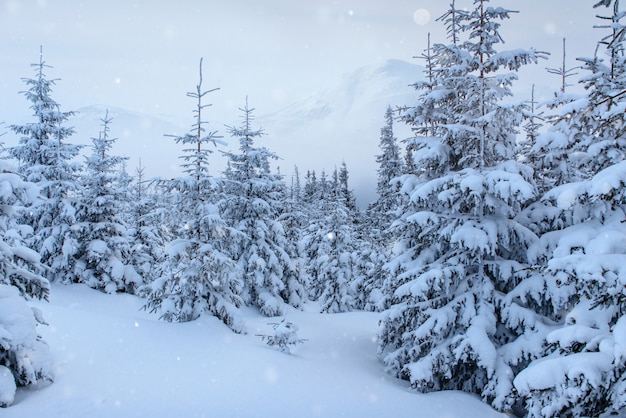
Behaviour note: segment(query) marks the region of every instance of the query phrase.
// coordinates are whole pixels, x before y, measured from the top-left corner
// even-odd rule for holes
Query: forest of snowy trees
[[[286,306],[300,308],[308,301],[318,301],[321,312],[374,311],[381,313],[377,351],[389,374],[408,380],[417,391],[459,390],[475,394],[497,410],[528,417],[597,416],[626,410],[626,92],[625,27],[618,0],[590,1],[589,12],[598,13],[598,49],[575,63],[567,63],[564,39],[563,66],[549,71],[555,75],[555,94],[546,102],[514,97],[511,90],[521,66],[538,64],[547,54],[534,49],[504,49],[499,29],[515,12],[490,5],[489,0],[466,0],[460,8],[453,0],[447,13],[438,20],[446,26],[447,39],[429,45],[422,55],[426,74],[415,85],[415,105],[399,108],[392,103],[381,119],[378,165],[377,199],[363,211],[358,209],[345,162],[331,173],[310,170],[301,176],[296,166],[290,184],[272,167],[277,155],[262,145],[265,132],[255,125],[254,108],[242,99],[239,121],[221,131],[209,122],[211,89],[205,89],[200,60],[199,83],[188,96],[195,101],[190,132],[171,139],[181,145],[182,176],[172,179],[146,179],[141,166],[128,175],[124,158],[113,155],[115,121],[103,114],[101,132],[93,134],[91,151],[72,144],[71,112],[63,112],[52,96],[55,81],[46,75],[50,68],[41,57],[24,93],[33,113],[33,122],[7,127],[21,138],[16,146],[4,148],[0,174],[0,229],[0,405],[9,406],[15,387],[53,379],[47,345],[35,332],[44,317],[26,305],[30,298],[48,299],[51,283],[80,283],[108,293],[126,292],[145,298],[145,308],[167,321],[192,321],[204,313],[216,316],[235,332],[244,332],[238,310],[245,305],[268,317],[283,315]],[[394,133],[394,123],[409,124],[414,135],[399,142]],[[212,158],[226,158],[228,167],[218,176],[209,175]],[[240,144],[236,152],[219,150],[226,141]]]

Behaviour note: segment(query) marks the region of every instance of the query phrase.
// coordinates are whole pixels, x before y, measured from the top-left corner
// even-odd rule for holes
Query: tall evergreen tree
[[[337,198],[342,201],[350,213],[353,223],[356,223],[360,222],[360,214],[356,204],[356,198],[353,191],[349,186],[349,173],[345,161],[342,161],[340,168],[337,172]]]
[[[400,148],[394,135],[393,126],[394,121],[392,107],[388,107],[385,113],[385,124],[381,131],[379,146],[381,153],[375,157],[378,164],[377,194],[378,198],[374,203],[370,204],[367,211],[368,217],[372,223],[370,227],[373,239],[380,242],[385,232],[392,222],[393,216],[393,211],[397,210],[400,204],[399,183],[393,180],[403,175],[404,165],[401,155]]]
[[[313,297],[318,297],[321,304],[321,312],[334,313],[350,311],[356,307],[356,295],[352,285],[356,278],[358,263],[354,230],[350,222],[349,210],[337,200],[328,200],[324,205],[326,215],[321,218],[322,223],[319,225],[311,224],[310,233],[304,239],[309,255],[308,267],[311,280],[315,287]]]
[[[73,161],[80,151],[80,146],[66,143],[66,140],[74,133],[74,129],[65,125],[74,112],[60,112],[60,106],[50,97],[56,80],[47,79],[44,70],[49,67],[40,55],[39,63],[34,64],[36,77],[24,79],[29,89],[23,93],[31,105],[36,121],[20,125],[12,125],[10,128],[21,137],[18,145],[10,149],[11,155],[19,161],[19,171],[27,180],[36,184],[40,188],[41,199],[36,200],[24,219],[34,228],[34,234],[28,241],[29,246],[41,255],[46,277],[52,281],[67,281],[74,267],[74,257],[78,244],[70,229],[76,223],[77,196],[80,187],[78,178],[80,163]]]
[[[144,308],[159,312],[165,321],[192,321],[205,312],[220,319],[235,332],[244,331],[237,309],[242,303],[241,294],[243,285],[236,264],[228,254],[235,231],[228,227],[222,217],[219,208],[218,181],[209,175],[209,157],[212,152],[210,145],[216,146],[221,137],[214,131],[206,129],[208,123],[203,117],[203,110],[210,105],[204,102],[205,96],[218,89],[203,90],[202,63],[201,58],[199,82],[195,91],[186,94],[197,101],[194,111],[195,121],[190,132],[182,136],[174,136],[175,142],[188,146],[184,151],[182,167],[185,175],[168,182],[167,189],[176,196],[174,203],[176,222],[172,223],[174,239],[167,247],[161,274],[149,287],[149,298]]]
[[[155,188],[157,184],[145,178],[145,169],[140,162],[129,193],[131,197],[128,206],[129,212],[128,216],[129,232],[132,244],[131,255],[131,262],[137,272],[142,278],[144,283],[149,284],[156,278],[161,264],[164,258],[164,248],[168,238],[165,232],[164,208],[158,205]]]
[[[318,191],[318,187],[316,175],[315,171],[308,170],[305,179],[305,184],[303,190],[303,195],[302,199],[304,203],[308,205],[313,203],[318,197],[317,195]]]
[[[127,228],[120,215],[121,191],[115,188],[116,171],[123,157],[111,155],[111,149],[117,138],[110,137],[110,124],[112,120],[107,112],[102,120],[102,130],[98,136],[92,138],[92,154],[86,157],[86,166],[81,197],[81,207],[77,214],[77,224],[75,228],[79,247],[76,253],[77,262],[74,281],[84,283],[93,288],[102,290],[108,293],[121,292],[135,293],[142,283],[141,279],[129,262],[130,254],[130,243]]]
[[[422,91],[419,102],[405,117],[416,133],[412,156],[417,170],[402,178],[402,190],[409,200],[397,224],[397,239],[389,266],[391,281],[387,286],[392,305],[383,316],[378,349],[390,371],[410,381],[413,387],[421,391],[452,389],[476,393],[496,408],[506,411],[515,401],[512,379],[516,368],[524,362],[525,353],[518,349],[518,337],[529,325],[518,321],[520,316],[533,314],[506,300],[505,295],[517,285],[518,278],[512,273],[523,267],[526,260],[525,249],[537,237],[513,219],[524,205],[535,197],[532,170],[515,161],[515,144],[517,129],[521,123],[519,106],[503,104],[503,99],[511,95],[510,87],[516,78],[515,72],[523,65],[537,61],[541,54],[531,49],[497,52],[496,47],[503,42],[499,32],[500,21],[509,18],[512,11],[497,7],[488,7],[488,0],[475,0],[473,9],[466,12],[457,10],[453,4],[443,21],[454,30],[450,45],[433,45],[434,80],[418,84]]]
[[[381,310],[387,307],[388,300],[382,291],[387,278],[387,270],[383,268],[384,263],[390,258],[393,239],[389,228],[397,215],[401,205],[400,178],[405,171],[414,169],[414,163],[407,167],[401,155],[401,151],[393,130],[394,118],[392,109],[389,105],[385,113],[385,124],[381,129],[379,145],[381,153],[376,156],[378,167],[377,191],[378,197],[366,210],[366,228],[368,232],[367,241],[359,250],[359,259],[362,267],[360,276],[362,281],[356,284],[357,290],[357,307],[366,310]],[[430,56],[426,70],[428,78],[432,81],[432,63]],[[407,155],[413,154],[411,148],[407,148]],[[428,52],[430,51],[430,36]]]
[[[306,271],[306,262],[304,254],[304,250],[301,245],[302,236],[308,222],[307,211],[303,201],[298,168],[295,166],[292,181],[292,185],[288,194],[283,200],[281,212],[278,220],[283,226],[285,233],[286,241],[286,245],[285,249],[291,259],[294,272],[290,277],[291,282],[287,284],[288,293],[286,302],[295,307],[300,307],[302,302],[307,300],[306,289],[308,285],[308,279]]]
[[[229,127],[230,135],[239,140],[239,153],[227,152],[231,170],[228,179],[228,194],[224,202],[224,215],[228,223],[241,234],[242,238],[232,249],[234,258],[243,274],[245,303],[259,308],[261,313],[268,316],[281,315],[284,311],[284,302],[299,303],[291,298],[295,293],[289,289],[290,283],[298,283],[291,258],[286,250],[288,244],[284,229],[278,220],[280,215],[280,199],[284,194],[285,186],[280,176],[270,171],[270,160],[278,157],[264,147],[256,147],[254,142],[265,133],[261,130],[253,128],[253,109],[249,108],[247,102],[242,110],[242,124],[238,127]]]
[[[519,218],[540,235],[539,241],[528,249],[529,259],[535,266],[529,270],[522,286],[511,293],[511,297],[525,301],[550,325],[549,332],[534,334],[545,347],[538,359],[515,377],[515,388],[524,400],[530,417],[563,416],[598,416],[623,413],[626,407],[626,377],[625,352],[621,343],[626,321],[623,314],[626,308],[620,278],[626,265],[623,242],[626,232],[624,225],[626,211],[624,193],[626,166],[623,156],[624,145],[623,110],[625,105],[624,74],[626,67],[623,48],[625,27],[621,22],[625,14],[619,7],[619,0],[597,2],[596,7],[613,5],[613,15],[601,18],[610,24],[598,26],[610,32],[600,41],[594,57],[582,60],[587,73],[581,80],[588,93],[569,105],[569,117],[558,121],[557,129],[566,134],[568,152],[576,157],[566,161],[576,174],[547,192],[540,201],[528,208]],[[597,54],[604,50],[606,61]]]
[[[0,243],[0,283],[16,287],[22,296],[27,298],[48,299],[49,293],[49,282],[41,274],[40,254],[27,247],[25,238],[33,231],[30,226],[23,224],[23,212],[29,212],[33,203],[38,199],[39,191],[35,184],[27,181],[6,160],[0,159],[0,229],[2,233],[2,239]]]

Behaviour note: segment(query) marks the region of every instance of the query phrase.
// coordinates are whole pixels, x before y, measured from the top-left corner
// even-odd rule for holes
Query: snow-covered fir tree
[[[133,177],[127,173],[127,162],[128,158],[122,158],[115,172],[115,176],[113,180],[113,187],[120,192],[118,192],[118,197],[120,200],[118,203],[119,209],[122,219],[128,226],[132,221],[132,216],[134,212],[135,198],[134,194],[136,191],[133,186]]]
[[[375,202],[369,205],[367,211],[367,217],[372,223],[369,227],[372,238],[380,242],[391,223],[393,218],[393,212],[400,206],[400,201],[399,186],[397,182],[391,182],[402,174],[404,169],[404,163],[401,155],[401,151],[394,134],[393,127],[394,121],[392,108],[389,106],[385,113],[385,124],[381,130],[379,145],[381,153],[376,156],[376,161],[378,165],[377,174],[377,192],[378,196]]]
[[[349,186],[349,173],[346,162],[342,161],[340,168],[335,171],[336,175],[336,181],[334,181],[336,190],[337,198],[344,203],[345,206],[348,210],[351,216],[353,224],[360,222],[360,214],[356,204],[356,198],[353,191]]]
[[[308,170],[305,179],[305,184],[303,188],[302,199],[303,202],[308,205],[313,203],[317,198],[318,188],[317,179],[315,171]]]
[[[270,160],[278,158],[275,154],[263,147],[254,146],[256,141],[265,133],[261,130],[253,128],[253,109],[249,108],[247,102],[242,110],[242,124],[238,127],[229,127],[230,134],[239,141],[239,152],[227,152],[230,170],[227,179],[227,195],[224,204],[224,216],[228,223],[241,234],[242,238],[232,249],[232,255],[243,274],[244,290],[243,296],[246,304],[258,307],[262,314],[268,316],[281,315],[284,311],[284,303],[299,304],[292,299],[296,293],[289,289],[290,283],[297,279],[293,263],[286,249],[288,245],[283,225],[279,221],[281,207],[280,198],[285,195],[285,185],[280,175],[272,173],[270,169]]]
[[[624,151],[626,147],[626,116],[624,111],[626,100],[626,60],[624,52],[624,40],[626,27],[623,21],[625,11],[620,10],[620,0],[613,0],[613,13],[608,16],[598,16],[602,23],[598,28],[608,30],[608,34],[601,39],[594,57],[586,59],[579,58],[583,63],[582,68],[589,73],[581,78],[581,82],[587,91],[588,99],[585,107],[578,110],[571,119],[580,118],[580,125],[586,128],[587,132],[583,131],[577,140],[573,150],[582,154],[579,168],[584,179],[588,179],[600,171],[624,160]],[[597,55],[603,51],[605,59]]]
[[[539,131],[539,122],[531,120],[537,116],[532,110],[525,115],[528,121],[525,127],[527,134],[520,144],[520,158],[533,168],[539,194],[542,195],[556,187],[572,182],[581,181],[582,175],[578,169],[580,153],[572,151],[576,136],[587,129],[580,126],[580,122],[575,109],[587,102],[585,95],[580,93],[571,93],[566,89],[572,85],[567,82],[569,78],[577,74],[578,67],[568,68],[566,58],[566,40],[563,38],[562,65],[557,69],[547,69],[550,73],[558,75],[560,79],[560,90],[554,93],[554,97],[541,105],[549,110],[541,113],[542,122],[548,127],[544,133]],[[537,224],[533,231],[540,234],[549,230],[552,226],[539,227]],[[530,210],[524,216],[532,211],[532,206]]]
[[[566,127],[574,141],[568,143],[587,163],[572,166],[578,170],[578,176],[548,191],[541,200],[527,209],[519,218],[542,237],[528,250],[529,257],[534,266],[523,283],[511,296],[524,301],[546,319],[542,322],[550,325],[549,332],[539,333],[546,351],[515,378],[515,388],[524,400],[530,417],[563,416],[599,416],[603,414],[622,414],[626,405],[626,369],[623,337],[625,321],[623,315],[625,309],[621,279],[626,261],[623,242],[626,235],[624,227],[626,209],[623,189],[626,182],[626,164],[623,160],[623,117],[617,109],[624,109],[623,86],[624,61],[623,48],[624,26],[618,0],[598,2],[596,6],[613,6],[613,14],[601,19],[611,23],[602,26],[610,32],[601,42],[594,58],[583,60],[587,74],[581,80],[587,91],[587,96],[579,99]],[[597,53],[602,50],[606,53],[606,63]]]
[[[41,269],[39,254],[26,246],[24,238],[32,232],[31,227],[20,222],[24,217],[20,215],[25,211],[29,211],[32,202],[38,200],[39,190],[33,183],[24,180],[6,160],[0,159],[0,230],[2,237],[0,244],[0,381],[0,407],[6,407],[14,401],[16,386],[23,386],[52,380],[52,365],[48,347],[38,334],[36,328],[38,322],[44,323],[40,312],[36,312],[29,307],[24,299],[48,299],[50,288],[48,280],[40,275]]]
[[[433,79],[415,84],[421,92],[418,102],[403,118],[413,126],[416,136],[411,142],[413,171],[401,177],[401,191],[408,200],[394,226],[397,235],[393,256],[388,264],[391,280],[386,286],[392,306],[383,315],[379,337],[379,353],[391,372],[410,381],[413,387],[423,392],[446,389],[461,390],[477,394],[497,409],[508,410],[516,401],[512,380],[517,367],[523,365],[526,354],[518,337],[535,325],[520,319],[534,319],[533,314],[506,299],[506,295],[519,283],[514,273],[525,266],[526,249],[537,237],[513,218],[535,197],[532,170],[516,161],[516,134],[521,121],[520,106],[503,103],[520,67],[537,61],[541,54],[533,50],[518,49],[500,52],[495,49],[502,41],[499,31],[502,20],[509,18],[511,11],[490,5],[487,0],[475,0],[470,11],[459,10],[454,3],[443,19],[449,29],[450,43],[433,45]]]
[[[626,375],[625,352],[623,342],[625,302],[621,280],[626,264],[626,253],[624,246],[626,211],[624,189],[626,182],[626,163],[622,162],[603,170],[589,180],[562,185],[548,192],[527,216],[532,219],[531,228],[544,228],[549,223],[553,230],[542,234],[539,241],[529,248],[529,259],[535,266],[526,272],[527,277],[509,296],[532,308],[542,320],[536,323],[532,341],[527,341],[527,348],[531,343],[543,347],[543,351],[534,355],[540,358],[520,372],[515,379],[515,388],[524,400],[530,417],[571,416],[598,416],[606,411],[620,410],[626,406],[625,387]]]
[[[121,292],[135,293],[143,283],[141,278],[129,262],[131,245],[126,225],[123,221],[120,212],[120,194],[124,192],[116,189],[115,179],[122,157],[111,155],[111,150],[117,138],[110,137],[110,124],[112,120],[107,112],[102,120],[102,130],[98,136],[92,138],[92,154],[86,157],[81,197],[81,204],[76,216],[77,222],[74,228],[79,246],[76,252],[76,264],[73,281],[84,283],[91,287],[108,293]]]
[[[194,111],[195,122],[189,132],[182,136],[173,136],[177,143],[185,145],[182,168],[185,176],[168,181],[166,187],[174,196],[173,208],[175,221],[171,223],[173,239],[166,247],[164,260],[160,274],[149,286],[145,309],[159,313],[164,320],[184,322],[196,319],[203,313],[208,313],[220,319],[235,332],[243,332],[243,327],[237,309],[243,302],[241,296],[243,285],[237,265],[229,255],[231,241],[239,235],[225,224],[219,208],[219,185],[216,179],[209,175],[209,156],[221,138],[215,130],[208,130],[208,123],[203,116],[203,110],[210,105],[204,102],[206,96],[217,89],[203,90],[202,63],[201,58],[199,82],[195,91],[187,94],[197,102]]]
[[[298,168],[294,167],[292,186],[283,201],[281,212],[278,220],[282,225],[285,233],[286,243],[285,250],[288,254],[291,260],[293,266],[294,274],[289,276],[290,281],[287,285],[288,292],[287,301],[291,306],[300,307],[303,301],[307,300],[307,295],[308,277],[306,271],[306,263],[305,252],[301,244],[302,235],[308,223],[308,211],[303,202]]]
[[[352,285],[356,278],[358,261],[355,245],[356,241],[354,231],[350,224],[350,216],[349,209],[335,200],[328,205],[329,214],[324,219],[324,224],[328,232],[320,238],[326,245],[319,248],[324,251],[318,251],[316,259],[312,260],[311,264],[317,264],[318,275],[316,279],[322,284],[322,292],[320,296],[321,312],[334,313],[351,311],[356,306],[355,293]]]
[[[39,189],[35,184],[24,180],[16,168],[11,166],[6,159],[0,159],[0,230],[2,234],[0,257],[0,283],[16,287],[22,296],[29,298],[47,299],[49,294],[49,282],[41,276],[42,268],[40,261],[40,255],[26,245],[26,238],[32,234],[32,229],[29,225],[23,224],[24,212],[30,212],[33,202],[36,202],[39,196]]]
[[[334,313],[350,311],[356,307],[358,302],[355,292],[356,282],[363,283],[362,273],[358,249],[362,241],[357,234],[353,211],[348,206],[346,200],[351,196],[345,192],[346,186],[341,184],[346,180],[341,180],[337,169],[333,171],[332,181],[328,182],[324,173],[318,185],[319,190],[315,192],[321,198],[310,210],[311,214],[307,228],[302,238],[301,246],[305,251],[307,274],[309,278],[309,297],[314,300],[320,300],[322,312]]]
[[[139,275],[143,278],[143,283],[150,283],[157,277],[160,266],[164,258],[164,248],[168,238],[165,226],[165,208],[159,206],[156,193],[157,182],[146,179],[145,170],[140,161],[132,184],[128,206],[129,214],[127,215],[128,219],[129,234],[132,244],[130,261]]]
[[[398,180],[406,168],[401,154],[401,150],[393,131],[394,117],[392,109],[390,105],[385,112],[385,124],[381,129],[379,145],[381,153],[375,157],[378,164],[377,192],[378,196],[376,200],[367,207],[365,220],[367,232],[366,241],[359,248],[359,258],[361,266],[361,282],[355,283],[357,298],[357,307],[366,310],[381,310],[387,307],[387,299],[382,291],[388,271],[382,267],[389,260],[393,240],[389,229],[401,205],[400,184]]]
[[[276,347],[280,351],[287,354],[291,354],[291,347],[306,341],[306,340],[299,337],[297,333],[299,329],[297,325],[284,319],[278,323],[269,323],[272,327],[273,331],[271,335],[259,334],[259,335],[266,344],[271,347]]]
[[[525,122],[523,126],[524,136],[518,140],[518,159],[531,167],[539,167],[537,154],[533,152],[533,148],[537,141],[542,129],[544,120],[542,112],[538,110],[538,103],[535,99],[535,85],[533,84],[531,88],[531,96],[525,107],[522,111]],[[546,190],[542,180],[538,178],[538,174],[536,171],[535,176],[539,194]]]
[[[52,99],[51,94],[55,81],[47,78],[44,71],[48,67],[41,54],[39,63],[33,65],[36,74],[35,78],[23,80],[30,87],[24,94],[30,103],[36,121],[9,127],[21,137],[18,145],[10,149],[11,155],[19,161],[19,171],[29,181],[33,182],[39,186],[41,198],[36,200],[26,215],[26,221],[33,227],[34,233],[28,241],[29,246],[40,254],[42,263],[46,267],[44,275],[51,281],[68,281],[74,266],[74,257],[78,244],[70,229],[76,223],[77,194],[80,187],[78,176],[81,165],[74,160],[80,150],[80,146],[66,143],[67,139],[74,133],[73,129],[65,125],[73,112],[61,112],[59,104]]]
[[[48,346],[38,333],[36,328],[38,324],[45,324],[40,311],[31,309],[15,287],[10,285],[0,284],[0,347],[0,408],[10,406],[14,401],[17,387],[25,386],[33,384],[53,382],[53,362]]]

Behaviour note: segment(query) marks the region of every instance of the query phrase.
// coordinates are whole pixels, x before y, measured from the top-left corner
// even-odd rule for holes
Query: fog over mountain
[[[417,97],[410,84],[421,78],[423,69],[419,66],[401,60],[388,60],[380,65],[363,67],[342,76],[331,86],[281,111],[259,118],[259,122],[268,131],[268,145],[284,159],[282,166],[286,175],[296,164],[303,176],[307,170],[326,171],[328,175],[345,160],[351,175],[350,182],[356,193],[361,206],[375,198],[376,170],[375,155],[379,153],[378,144],[387,106],[397,107],[409,104]],[[409,136],[409,129],[396,123],[396,135],[399,140]]]

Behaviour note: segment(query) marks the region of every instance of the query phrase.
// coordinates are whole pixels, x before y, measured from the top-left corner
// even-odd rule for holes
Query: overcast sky
[[[441,23],[433,21],[447,9],[447,0],[268,0],[250,1],[185,0],[167,1],[91,0],[87,1],[55,0],[2,0],[4,4],[0,18],[2,76],[0,84],[4,102],[22,88],[20,78],[32,75],[29,64],[38,61],[39,46],[43,44],[45,60],[55,68],[48,75],[60,79],[54,95],[64,108],[74,108],[96,103],[118,106],[144,112],[179,113],[181,106],[190,106],[184,94],[196,85],[199,58],[204,57],[205,86],[222,88],[221,107],[239,106],[246,94],[252,95],[260,113],[274,111],[325,86],[340,74],[390,58],[410,60],[424,49],[428,32],[433,32],[433,41],[444,41]],[[553,67],[558,65],[561,37],[568,37],[571,58],[591,55],[600,30],[593,30],[594,19],[593,0],[499,0],[491,3],[521,11],[502,27],[508,48],[533,47],[554,53]],[[459,0],[456,4],[471,6],[471,0]]]
[[[1,73],[0,82],[0,121],[19,122],[31,115],[27,101],[17,93],[25,88],[20,78],[34,75],[30,64],[39,60],[39,47],[43,46],[45,61],[54,67],[46,72],[50,78],[60,78],[53,95],[63,110],[75,110],[95,103],[146,113],[189,117],[194,104],[184,95],[198,84],[198,60],[204,56],[204,88],[221,88],[219,95],[212,96],[213,107],[207,116],[222,121],[237,120],[237,109],[249,95],[258,115],[276,111],[329,85],[342,74],[392,58],[417,62],[413,57],[423,52],[429,31],[434,42],[446,42],[443,24],[434,20],[445,12],[450,0],[156,0],[0,0]],[[575,65],[575,56],[593,56],[596,43],[605,32],[594,28],[596,11],[591,7],[597,0],[494,0],[490,4],[520,11],[503,24],[501,32],[507,44],[499,49],[534,48],[552,53],[551,59],[523,72],[520,90],[530,91],[531,82],[546,86],[548,92],[558,88],[558,79],[546,74],[545,67],[560,66],[562,37],[568,38],[568,65]],[[472,6],[472,0],[457,0],[457,7]]]

